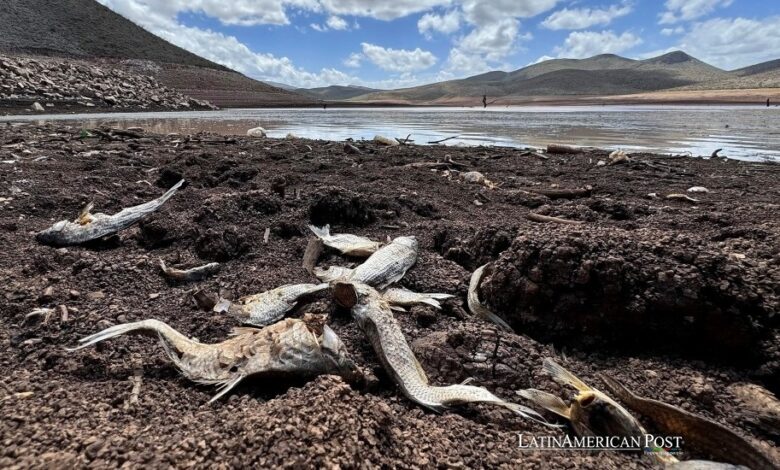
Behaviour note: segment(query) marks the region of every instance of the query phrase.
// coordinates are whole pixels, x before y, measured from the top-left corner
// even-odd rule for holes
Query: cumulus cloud
[[[98,0],[119,13],[169,42],[201,56],[257,79],[285,83],[300,87],[310,87],[323,86],[335,83],[358,83],[359,79],[332,68],[325,68],[317,72],[311,72],[298,67],[287,57],[277,57],[272,54],[255,52],[234,37],[219,32],[182,25],[177,21],[175,13],[168,13],[166,9],[161,9],[142,0]]]
[[[671,28],[664,28],[659,32],[664,36],[670,36],[682,34],[685,32],[685,28],[681,26],[677,26],[679,27]]]
[[[624,2],[621,4],[612,5],[607,8],[577,8],[573,9],[565,8],[555,12],[545,19],[541,24],[545,28],[553,30],[570,30],[585,29],[597,25],[606,25],[612,22],[614,19],[628,15],[633,9],[633,4],[629,2]]]
[[[361,53],[351,53],[342,63],[348,67],[355,68],[360,68],[361,64],[364,57]]]
[[[681,21],[688,21],[700,18],[714,11],[718,8],[729,6],[734,0],[667,0],[665,4],[666,11],[661,14],[660,20],[660,24],[672,24]]]
[[[488,60],[493,61],[497,61],[509,54],[513,49],[518,36],[519,26],[519,22],[512,18],[507,18],[475,29],[458,42],[458,46],[464,53],[477,54],[484,56]],[[528,34],[523,38],[530,39]]]
[[[391,20],[404,17],[413,14],[427,11],[435,7],[451,4],[451,0],[395,0],[391,2],[383,0],[320,0],[320,4],[323,9],[334,14],[340,15],[361,16],[374,18],[382,20]]]
[[[422,70],[429,68],[437,62],[436,56],[430,52],[417,48],[413,50],[391,49],[368,43],[362,43],[362,52],[364,57],[371,62],[384,70],[395,72],[410,72]]]
[[[433,31],[444,34],[452,34],[460,29],[461,15],[458,10],[452,10],[444,14],[440,15],[428,13],[421,17],[417,24],[419,32],[427,38],[431,39]]]
[[[777,55],[780,50],[780,16],[775,16],[759,20],[743,18],[717,18],[694,24],[688,33],[681,39],[679,48],[702,60],[717,66],[728,69],[739,68],[765,61],[777,59]]]
[[[494,22],[503,20],[509,18],[529,18],[535,16],[551,9],[556,6],[559,0],[465,0],[461,2],[465,17],[469,22],[478,26],[486,26]]]
[[[348,22],[342,18],[338,16],[333,15],[327,18],[325,24],[320,24],[314,23],[310,24],[310,27],[315,30],[320,32],[324,32],[330,30],[349,30],[350,26]]]
[[[636,46],[642,43],[642,39],[635,35],[629,32],[625,32],[620,35],[617,35],[611,31],[603,31],[599,32],[591,31],[576,31],[569,34],[562,46],[558,46],[554,50],[558,58],[584,58],[607,53],[618,54],[631,49]]]

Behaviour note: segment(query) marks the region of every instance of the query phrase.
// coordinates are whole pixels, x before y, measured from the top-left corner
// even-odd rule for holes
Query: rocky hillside
[[[345,100],[370,93],[376,92],[380,92],[381,90],[359,86],[349,85],[345,86],[333,85],[331,86],[306,89],[297,89],[296,91],[313,97],[317,99],[326,100]]]
[[[207,109],[211,107],[209,103],[191,98],[162,85],[150,76],[128,73],[119,69],[98,66],[88,62],[52,58],[40,59],[0,56],[0,108],[18,108],[39,104],[43,109],[36,107],[39,112],[47,109],[52,112],[62,112],[67,110],[83,108],[146,109],[188,109],[192,108]]]
[[[255,80],[191,53],[156,36],[93,0],[0,0],[0,52],[9,55],[45,56],[75,59],[102,64],[109,63],[111,68],[122,68],[133,74],[151,75],[162,85],[200,100],[207,100],[220,107],[249,106],[303,105],[315,102],[312,98],[277,88]],[[149,97],[135,97],[129,101],[155,102]],[[112,90],[121,87],[121,81],[111,85]],[[105,96],[113,96],[109,93],[100,92]]]

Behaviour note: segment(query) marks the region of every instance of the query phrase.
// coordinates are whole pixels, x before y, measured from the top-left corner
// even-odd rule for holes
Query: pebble
[[[86,294],[87,298],[91,300],[98,300],[103,299],[106,297],[104,292],[100,291],[95,291]]]
[[[265,129],[261,127],[254,127],[256,128],[249,129],[247,132],[247,136],[250,137],[263,138],[267,136]]]
[[[705,187],[701,186],[695,186],[688,189],[687,192],[694,193],[707,193],[711,192]]]

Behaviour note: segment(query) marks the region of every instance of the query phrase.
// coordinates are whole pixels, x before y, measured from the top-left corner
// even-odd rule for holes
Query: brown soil
[[[291,282],[312,281],[301,266],[309,221],[377,239],[413,233],[421,240],[421,258],[401,283],[412,290],[456,294],[440,311],[419,307],[396,317],[433,383],[447,384],[469,379],[512,401],[518,388],[534,387],[572,396],[541,371],[542,358],[554,355],[587,382],[599,387],[596,372],[606,372],[639,394],[672,403],[730,426],[772,452],[779,439],[759,428],[728,386],[749,381],[779,392],[780,342],[778,335],[780,165],[633,154],[631,164],[596,166],[607,154],[551,155],[548,161],[506,148],[382,147],[357,141],[363,155],[345,154],[341,142],[226,139],[214,135],[151,137],[110,141],[80,140],[78,128],[30,125],[0,128],[0,242],[3,246],[0,327],[0,468],[71,467],[365,467],[648,468],[654,464],[647,456],[618,453],[529,452],[518,449],[518,432],[539,436],[559,433],[490,406],[464,407],[437,416],[407,401],[388,377],[357,326],[323,294],[298,312],[330,313],[330,322],[371,380],[354,389],[333,377],[322,377],[307,384],[248,382],[214,405],[205,404],[215,389],[190,383],[178,374],[154,339],[128,336],[74,354],[64,351],[80,338],[112,324],[155,317],[204,342],[222,341],[235,324],[230,317],[198,309],[191,295],[197,289],[233,299]],[[73,219],[88,201],[107,214],[156,197],[181,176],[189,182],[160,212],[114,238],[87,246],[57,249],[37,244],[33,234],[59,219]],[[487,304],[524,334],[506,334],[466,314],[465,295],[471,270],[491,262],[481,293]],[[169,284],[160,274],[156,259],[163,257],[169,265],[189,266],[215,260],[225,263],[218,275],[196,284]],[[444,160],[445,154],[500,185],[495,189],[464,183],[452,174],[404,166],[413,162]],[[541,188],[576,189],[590,184],[594,190],[577,199],[551,198],[532,192]],[[696,204],[647,196],[684,192],[693,185],[709,188]],[[585,222],[578,226],[542,225],[525,219],[529,211]],[[326,252],[319,263],[354,265],[354,261]],[[24,317],[38,306],[55,308],[49,319]],[[130,403],[134,375],[143,375],[137,403]],[[707,458],[688,448],[684,458]],[[263,244],[263,232],[271,227],[270,242]]]

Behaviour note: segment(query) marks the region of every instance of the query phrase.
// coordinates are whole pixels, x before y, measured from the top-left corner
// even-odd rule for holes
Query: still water
[[[190,133],[206,131],[229,135],[244,135],[248,128],[263,126],[271,137],[285,137],[289,132],[299,137],[331,140],[370,139],[377,134],[399,138],[409,137],[417,144],[458,136],[444,144],[451,145],[543,146],[554,143],[670,153],[708,156],[716,149],[723,149],[721,155],[739,159],[780,161],[780,107],[738,106],[573,106],[561,107],[454,108],[261,109],[236,109],[202,112],[165,112],[70,115],[0,116],[0,122],[32,121],[37,122],[66,121],[70,124],[87,127],[105,124],[121,127],[139,126],[156,133]]]

